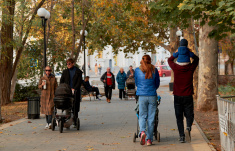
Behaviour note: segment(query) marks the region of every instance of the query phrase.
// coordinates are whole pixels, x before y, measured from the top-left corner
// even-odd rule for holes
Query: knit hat
[[[182,39],[180,42],[180,46],[184,46],[187,47],[188,45],[188,41],[186,39]]]

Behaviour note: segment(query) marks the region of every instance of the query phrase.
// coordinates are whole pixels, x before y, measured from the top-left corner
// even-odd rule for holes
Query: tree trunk
[[[14,96],[15,88],[17,81],[17,76],[18,70],[16,69],[12,79],[11,86],[11,93],[10,98],[11,102],[13,102]]]
[[[10,99],[11,79],[12,75],[13,59],[13,29],[14,17],[15,5],[15,1],[13,0],[8,0],[2,3],[4,3],[2,6],[2,17],[1,36],[1,42],[2,46],[0,62],[0,72],[1,70],[0,77],[0,81],[1,101],[1,105],[6,105],[4,104],[10,103]]]
[[[75,46],[75,31],[74,16],[74,0],[72,0],[71,3],[71,16],[72,22],[71,20],[72,28],[72,48],[71,57],[74,58]]]
[[[194,25],[194,21],[192,18],[188,20],[189,24],[189,27],[186,29],[185,29],[183,33],[184,33],[184,37],[187,41],[188,39],[188,48],[192,50],[193,53],[194,51],[194,54],[198,55],[196,49],[194,38],[194,29],[193,31]],[[197,98],[198,92],[198,66],[194,73],[193,79],[194,93],[193,97],[195,102],[196,102],[198,97]]]
[[[216,27],[210,26],[208,24],[208,20],[204,26],[200,26],[199,33],[199,59],[200,57],[199,66],[199,75],[198,88],[199,86],[198,93],[198,97],[197,108],[201,111],[217,110],[217,106],[216,95],[218,91],[217,87],[218,87],[217,83],[218,75],[218,43],[214,38],[210,39],[207,35]]]

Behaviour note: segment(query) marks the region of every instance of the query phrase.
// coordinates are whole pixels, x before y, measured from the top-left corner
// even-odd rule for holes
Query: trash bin
[[[28,119],[39,119],[40,117],[40,97],[28,97]]]

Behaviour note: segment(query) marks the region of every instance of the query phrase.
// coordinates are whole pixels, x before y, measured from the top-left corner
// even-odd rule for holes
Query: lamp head
[[[44,8],[39,8],[37,11],[37,15],[41,17],[46,17],[48,11]]]
[[[180,37],[182,36],[182,33],[179,29],[176,33],[177,36]]]
[[[50,12],[48,10],[47,13],[45,17],[47,19],[51,18],[50,17]]]

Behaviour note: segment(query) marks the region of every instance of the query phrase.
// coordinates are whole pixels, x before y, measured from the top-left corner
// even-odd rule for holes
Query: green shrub
[[[222,96],[229,95],[234,95],[235,93],[235,87],[230,84],[226,85],[220,85],[218,89],[219,90],[219,94]]]
[[[23,101],[27,100],[27,97],[39,97],[39,95],[36,90],[39,88],[37,87],[39,86],[35,85],[24,86],[17,83],[15,89],[14,97],[13,100],[14,102]]]

